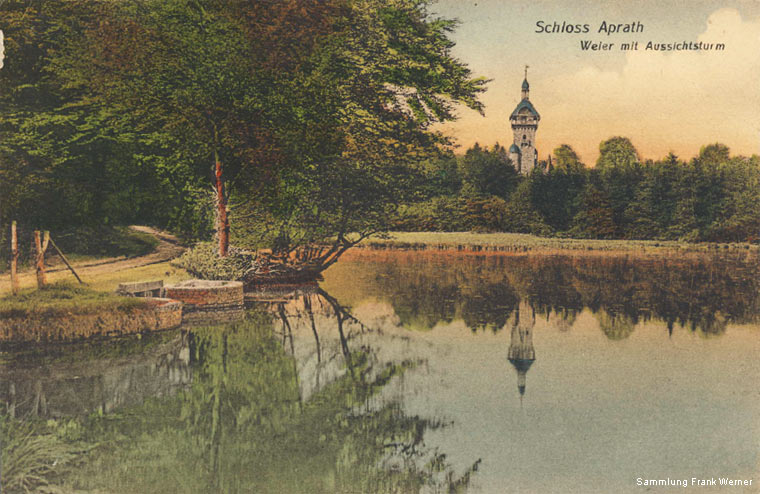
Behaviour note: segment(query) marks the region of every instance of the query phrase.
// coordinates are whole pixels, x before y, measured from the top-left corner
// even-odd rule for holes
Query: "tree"
[[[724,179],[723,184],[723,198],[715,219],[710,227],[707,235],[711,240],[728,241],[757,241],[760,235],[760,160],[757,155],[750,158],[737,157],[724,162],[722,169]]]
[[[569,145],[563,144],[554,150],[555,164],[547,173],[535,173],[530,175],[532,202],[544,221],[552,228],[558,231],[564,231],[568,229],[578,209],[578,199],[583,189],[586,179],[587,170],[574,151]]]
[[[262,222],[246,224],[246,233],[259,244],[272,243],[282,255],[295,253],[323,269],[333,263],[347,249],[373,233],[387,229],[399,203],[417,198],[414,189],[424,171],[424,160],[437,156],[448,147],[448,141],[431,127],[434,123],[454,119],[453,102],[460,102],[478,111],[483,111],[477,95],[484,90],[485,78],[472,78],[469,70],[451,55],[452,42],[446,37],[455,24],[451,21],[430,18],[425,10],[427,1],[401,0],[388,3],[377,0],[365,0],[343,4],[345,21],[315,49],[293,89],[303,104],[298,114],[307,116],[295,126],[298,132],[283,139],[283,148],[287,161],[308,165],[291,167],[292,172],[280,175],[276,193],[267,200],[265,216],[250,211],[251,217],[264,219],[270,227],[262,229]]]
[[[615,168],[618,169],[626,169],[634,167],[640,163],[637,151],[629,139],[625,137],[616,136],[618,137],[612,137],[602,142],[599,147],[600,153],[596,163],[596,168],[601,171]]]
[[[553,151],[554,160],[553,163],[553,167],[569,172],[580,173],[585,169],[585,165],[580,160],[577,154],[570,145],[562,144]]]
[[[672,152],[664,160],[647,164],[643,169],[643,177],[633,199],[628,205],[625,211],[625,218],[626,229],[624,233],[626,238],[646,239],[661,238],[665,236],[675,214],[678,198],[676,192],[676,184],[683,165]]]
[[[220,256],[227,255],[229,231],[227,200],[229,196],[228,186],[234,181],[261,179],[263,175],[256,148],[266,148],[267,140],[261,126],[267,100],[261,73],[252,63],[252,47],[241,22],[233,17],[234,11],[217,2],[199,2],[187,0],[172,0],[164,2],[128,2],[98,5],[98,22],[92,23],[71,60],[70,85],[93,86],[106,105],[128,113],[144,144],[158,143],[163,165],[173,169],[175,177],[184,175],[198,187],[202,177],[211,177],[216,207],[215,222]]]
[[[600,155],[595,166],[600,174],[602,187],[609,198],[613,213],[613,220],[615,227],[615,236],[621,236],[626,228],[626,222],[625,211],[631,201],[634,197],[641,178],[641,164],[636,150],[628,138],[622,137],[613,137],[600,143]]]
[[[531,181],[525,180],[520,183],[515,191],[511,196],[507,205],[506,218],[506,231],[520,233],[530,233],[538,235],[547,235],[551,232],[551,228],[545,224],[541,216],[536,210],[532,202]]]
[[[689,241],[699,241],[711,239],[716,239],[713,235],[715,223],[727,206],[725,202],[727,197],[726,186],[726,163],[729,158],[729,151],[726,146],[719,144],[702,147],[700,154],[683,167],[675,185],[677,200],[676,209],[673,224],[669,230],[670,235]]]
[[[426,197],[445,196],[455,196],[459,194],[462,184],[462,178],[458,169],[458,158],[451,152],[446,152],[439,157],[435,157],[428,160],[423,163],[423,168],[424,180],[420,187]]]
[[[573,225],[570,233],[575,237],[586,238],[603,239],[614,238],[616,230],[616,226],[614,220],[614,214],[610,198],[600,186],[598,178],[594,179],[593,179],[586,185],[581,198],[581,203],[579,211],[573,219]]]
[[[447,140],[429,128],[433,123],[453,119],[454,101],[482,111],[476,95],[484,90],[485,79],[471,77],[469,70],[450,54],[453,44],[447,37],[455,23],[427,16],[426,2],[403,0],[388,3],[377,0],[318,2],[311,0],[243,4],[206,0],[134,1],[101,5],[98,22],[93,23],[77,56],[72,84],[93,84],[109,104],[129,111],[143,136],[147,135],[163,149],[162,163],[197,185],[205,176],[213,179],[216,204],[216,226],[220,255],[227,249],[228,216],[249,231],[268,223],[258,238],[284,254],[333,238],[325,249],[310,250],[311,261],[326,267],[350,246],[370,234],[386,227],[390,212],[416,179],[418,162],[447,146]],[[208,174],[208,164],[214,164],[213,174]]]
[[[518,179],[518,173],[508,158],[505,148],[497,143],[492,149],[482,148],[476,143],[459,159],[459,167],[464,186],[470,195],[481,196],[496,196],[503,199],[507,198],[517,185]]]

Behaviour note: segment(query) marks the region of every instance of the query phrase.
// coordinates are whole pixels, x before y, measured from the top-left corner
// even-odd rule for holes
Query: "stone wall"
[[[74,314],[50,316],[42,315],[35,315],[24,317],[12,317],[0,319],[0,343],[51,342],[73,341],[96,337],[121,335],[168,329],[179,326],[182,321],[182,303],[173,300],[152,298],[146,300],[146,306],[123,310],[98,312],[90,314]]]
[[[164,296],[183,302],[183,323],[194,325],[226,323],[241,319],[244,315],[244,298],[243,283],[234,281],[196,280],[189,280],[175,285],[164,287]]]

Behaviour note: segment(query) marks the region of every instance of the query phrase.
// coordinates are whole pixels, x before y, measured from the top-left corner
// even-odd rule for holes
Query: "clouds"
[[[567,143],[577,150],[587,164],[594,164],[600,141],[615,135],[629,136],[644,158],[661,158],[671,150],[683,158],[694,156],[702,145],[718,141],[727,144],[735,154],[760,153],[760,16],[732,8],[690,9],[683,4],[674,12],[635,10],[631,3],[620,4],[621,12],[611,17],[640,18],[646,26],[645,32],[632,35],[603,36],[604,41],[617,43],[611,52],[593,53],[580,51],[580,39],[598,40],[596,35],[543,37],[536,35],[526,39],[531,43],[518,43],[523,53],[509,61],[510,67],[491,63],[492,71],[484,74],[495,79],[485,97],[487,119],[481,119],[462,113],[462,119],[447,129],[466,146],[477,140],[484,143],[511,141],[511,132],[506,121],[519,96],[518,77],[522,63],[530,62],[531,98],[542,117],[537,136],[538,149],[542,159],[557,145]],[[659,43],[701,42],[726,44],[723,51],[649,51],[645,49],[648,41]],[[621,51],[619,43],[639,41],[638,51]],[[468,52],[476,49],[463,37],[463,49]],[[519,26],[528,23],[528,18],[519,20]]]
[[[744,21],[736,10],[722,8],[709,16],[706,29],[696,41],[726,44],[725,51],[652,52],[643,50],[645,43],[640,42],[639,50],[626,53],[626,62],[621,71],[603,71],[587,65],[563,77],[563,85],[577,90],[568,92],[566,87],[552,87],[544,99],[554,109],[552,118],[546,118],[542,131],[548,136],[555,135],[564,137],[576,146],[584,157],[592,155],[599,141],[613,135],[629,136],[645,156],[660,157],[672,149],[678,154],[688,156],[695,154],[701,145],[716,141],[724,142],[739,152],[747,153],[756,152],[760,127],[760,92],[756,86],[760,76],[760,20]],[[578,138],[568,135],[565,124],[573,121],[583,123],[574,130]],[[652,42],[672,43],[691,40],[658,39],[651,34]]]

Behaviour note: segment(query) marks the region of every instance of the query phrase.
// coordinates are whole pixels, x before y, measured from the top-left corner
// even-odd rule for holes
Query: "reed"
[[[56,433],[55,429],[32,421],[21,420],[5,415],[0,415],[0,429],[2,441],[2,492],[12,493],[29,492],[49,492],[46,488],[51,486],[57,479],[77,465],[88,448],[80,444],[66,441]]]

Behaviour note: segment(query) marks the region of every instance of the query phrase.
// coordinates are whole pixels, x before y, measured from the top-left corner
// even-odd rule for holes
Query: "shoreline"
[[[568,251],[649,252],[695,252],[699,253],[734,252],[758,253],[760,248],[757,244],[741,243],[718,243],[712,242],[692,243],[669,240],[604,240],[540,237],[528,234],[504,233],[435,232],[390,232],[387,238],[371,237],[356,246],[360,249],[375,250],[431,250],[454,251],[495,252]]]

